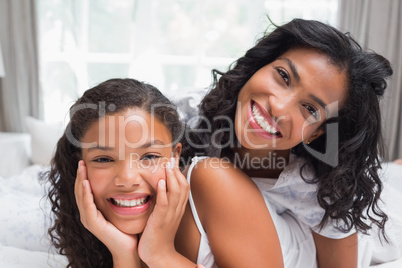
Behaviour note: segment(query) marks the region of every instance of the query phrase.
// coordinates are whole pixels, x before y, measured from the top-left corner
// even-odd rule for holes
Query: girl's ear
[[[180,143],[176,143],[178,144],[174,147],[173,152],[173,154],[176,160],[176,163],[179,163],[181,151],[182,151],[182,144]]]

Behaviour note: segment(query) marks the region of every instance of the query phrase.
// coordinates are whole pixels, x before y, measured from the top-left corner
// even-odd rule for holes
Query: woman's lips
[[[250,127],[256,131],[254,132],[265,138],[272,139],[282,137],[281,133],[278,129],[276,124],[269,114],[257,103],[251,100],[249,107],[248,112]]]

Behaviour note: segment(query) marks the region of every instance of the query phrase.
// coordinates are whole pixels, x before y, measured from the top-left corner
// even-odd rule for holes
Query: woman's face
[[[235,119],[235,132],[238,139],[245,148],[253,149],[288,150],[303,141],[310,142],[324,133],[325,129],[319,128],[324,121],[331,117],[337,116],[338,111],[342,106],[347,95],[346,82],[346,73],[330,63],[329,59],[324,53],[311,49],[298,48],[289,50],[273,62],[258,70],[246,83],[239,93]]]
[[[88,179],[91,185],[95,203],[98,209],[102,212],[103,216],[120,230],[129,234],[137,234],[142,232],[155,205],[157,184],[159,180],[166,179],[165,168],[168,161],[174,155],[178,161],[182,145],[178,144],[173,150],[171,133],[163,124],[148,113],[140,109],[129,109],[112,115],[107,115],[91,125],[82,140],[83,145],[82,154],[87,167]]]

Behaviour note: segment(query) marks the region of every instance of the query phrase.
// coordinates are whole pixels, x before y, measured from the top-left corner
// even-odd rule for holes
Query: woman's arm
[[[259,190],[251,179],[239,169],[235,167],[230,163],[221,159],[210,158],[198,162],[191,175],[191,191],[200,219],[208,237],[215,260],[220,268],[249,267],[283,267],[283,259],[279,239],[273,222],[264,200]]]
[[[332,239],[325,237],[313,232],[313,235],[316,247],[318,267],[321,268],[356,268],[358,261],[358,243],[357,232],[345,238],[341,239]]]

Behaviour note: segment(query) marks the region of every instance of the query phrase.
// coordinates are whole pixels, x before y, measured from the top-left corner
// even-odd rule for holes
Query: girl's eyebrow
[[[279,57],[278,60],[282,60],[286,62],[289,66],[289,68],[290,68],[293,75],[297,81],[298,82],[300,82],[300,77],[296,68],[296,67],[290,59],[286,58]]]
[[[154,145],[162,145],[162,146],[166,144],[162,141],[158,139],[154,139],[156,140],[152,140],[140,146],[139,148],[145,148],[152,147]]]
[[[156,140],[152,140],[144,144],[137,147],[138,148],[142,148],[140,149],[146,148],[153,147],[151,146],[157,145],[162,146],[166,145],[164,142],[158,139],[154,139]],[[111,151],[115,149],[114,147],[102,146],[95,144],[94,146],[90,147],[87,148],[88,152],[95,150],[110,151]]]
[[[96,144],[97,145],[92,146],[94,147],[89,147],[87,148],[88,152],[95,150],[110,151],[114,149],[111,147],[104,146],[100,146]]]

